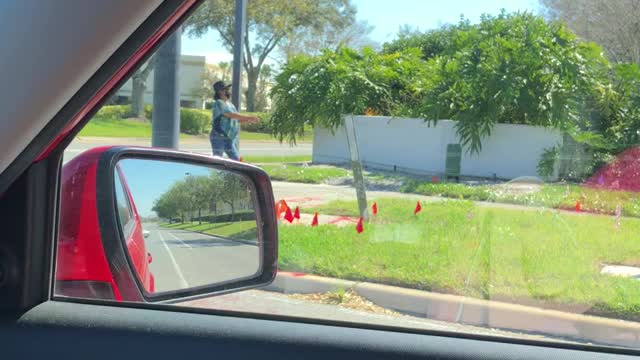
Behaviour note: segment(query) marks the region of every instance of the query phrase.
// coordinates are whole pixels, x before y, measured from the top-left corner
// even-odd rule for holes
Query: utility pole
[[[233,64],[232,68],[233,72],[232,77],[232,102],[239,112],[241,107],[240,99],[242,84],[241,77],[243,65],[243,42],[245,37],[246,15],[246,0],[235,0],[235,21],[233,45]]]
[[[157,147],[178,149],[178,144],[180,124],[180,100],[179,77],[179,70],[181,46],[181,28],[174,32],[159,49],[155,57],[153,103],[152,124],[152,146]]]

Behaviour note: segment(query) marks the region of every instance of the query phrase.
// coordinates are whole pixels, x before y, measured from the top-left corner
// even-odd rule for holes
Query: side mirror
[[[56,278],[56,295],[150,302],[174,302],[268,285],[275,277],[277,269],[277,224],[274,212],[274,200],[270,180],[264,171],[254,166],[238,162],[177,151],[124,147],[96,148],[79,155],[64,166],[62,177],[60,224]]]

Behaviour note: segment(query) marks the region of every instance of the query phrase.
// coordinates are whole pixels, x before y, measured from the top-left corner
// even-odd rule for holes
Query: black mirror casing
[[[275,215],[275,202],[270,179],[264,170],[252,165],[225,159],[178,151],[151,148],[129,147],[112,147],[103,152],[98,161],[96,172],[96,201],[100,232],[109,266],[123,298],[132,301],[159,302],[174,302],[191,300],[201,297],[222,294],[269,285],[275,278],[277,271],[277,221]],[[143,159],[157,161],[166,161],[197,165],[232,172],[249,180],[254,189],[259,241],[261,246],[260,268],[255,276],[219,284],[213,284],[155,294],[146,292],[134,269],[133,263],[126,249],[125,239],[117,214],[114,173],[118,161],[126,159]]]

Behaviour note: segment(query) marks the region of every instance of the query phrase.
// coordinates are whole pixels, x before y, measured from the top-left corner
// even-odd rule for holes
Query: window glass
[[[170,147],[211,156],[234,158],[264,168],[273,181],[279,226],[278,277],[267,287],[179,303],[183,306],[390,326],[401,330],[407,328],[636,348],[640,346],[640,112],[640,47],[635,39],[640,17],[638,1],[508,0],[481,1],[351,0],[289,2],[284,0],[248,1],[248,27],[241,81],[232,81],[233,1],[205,1],[182,28],[179,41],[169,41],[128,80],[82,130],[65,152],[65,172],[70,176],[85,150],[111,144]],[[222,192],[196,182],[205,175],[183,171],[174,176],[153,176],[128,190],[141,221],[146,251],[153,258],[146,281],[151,284],[155,268],[171,269],[177,287],[182,283],[180,272],[201,275],[221,249],[249,247],[256,238],[253,197],[230,202],[207,194]],[[170,179],[180,185],[174,202],[149,198],[149,189]],[[124,224],[133,216],[117,173],[118,214]],[[69,193],[75,185],[63,175],[62,193]],[[203,241],[214,235],[244,241]],[[179,234],[190,234],[189,242],[175,240]],[[177,71],[177,83],[166,81]],[[232,97],[238,89],[239,105]]]

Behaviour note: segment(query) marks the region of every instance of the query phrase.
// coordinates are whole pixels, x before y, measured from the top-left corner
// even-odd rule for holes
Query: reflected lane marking
[[[177,274],[180,279],[181,285],[185,289],[189,287],[189,286],[176,261],[171,251],[165,241],[160,230],[155,230],[157,231],[162,243],[164,247],[168,253],[171,261],[172,262]]]

